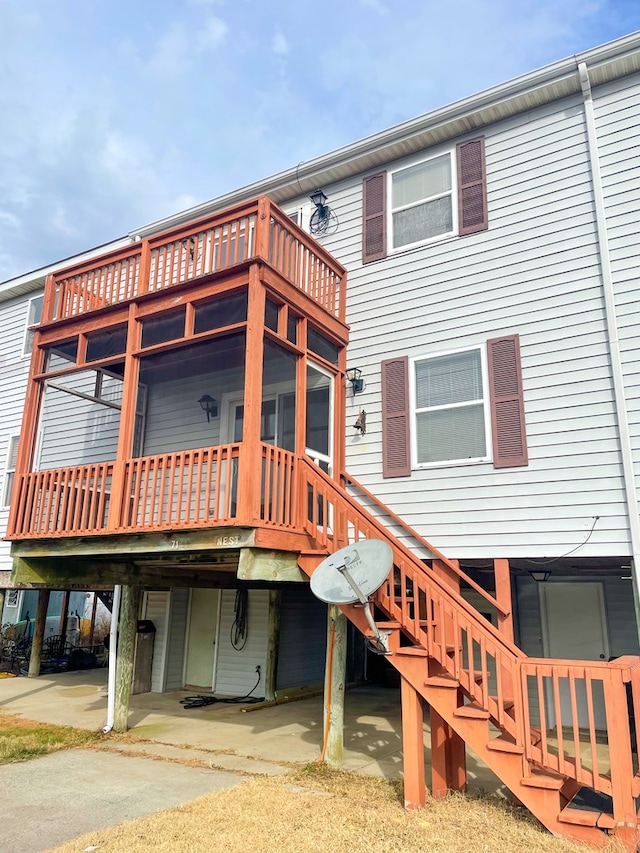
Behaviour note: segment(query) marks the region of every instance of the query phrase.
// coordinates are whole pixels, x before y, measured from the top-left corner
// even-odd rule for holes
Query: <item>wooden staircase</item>
[[[414,533],[429,558],[421,560],[370,511],[310,461],[301,460],[299,487],[306,513],[305,530],[314,538],[318,549],[332,551],[370,537],[385,540],[393,551],[393,570],[373,599],[378,627],[389,632],[390,662],[401,674],[406,806],[424,806],[423,699],[430,706],[433,796],[465,787],[464,746],[473,750],[513,793],[551,832],[602,847],[609,834],[617,836],[629,851],[637,851],[640,838],[636,805],[640,790],[637,725],[640,721],[640,657],[623,657],[609,663],[528,658],[509,638],[459,595],[450,577],[462,578],[477,586],[452,562]],[[342,610],[366,636],[371,633],[360,605],[345,605]],[[314,560],[306,559],[300,566],[311,575]],[[500,606],[496,598],[480,590],[493,605]],[[363,489],[370,502],[376,499]]]

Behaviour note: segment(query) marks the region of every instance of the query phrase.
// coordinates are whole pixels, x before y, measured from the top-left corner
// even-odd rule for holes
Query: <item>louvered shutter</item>
[[[465,235],[488,229],[488,219],[484,138],[480,137],[457,145],[458,198],[459,204],[459,235]]]
[[[385,208],[386,186],[386,171],[363,179],[363,225],[362,262],[366,263],[386,257],[386,212]]]
[[[494,468],[521,466],[528,464],[519,342],[519,336],[497,338],[487,341],[489,376],[489,390],[491,407]]]
[[[408,357],[404,357],[382,361],[382,417],[383,439],[383,477],[387,478],[405,476],[410,476],[411,470],[409,436],[409,423],[410,417],[408,383]]]

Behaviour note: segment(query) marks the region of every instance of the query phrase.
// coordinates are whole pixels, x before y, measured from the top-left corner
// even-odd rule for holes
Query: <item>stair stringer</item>
[[[613,816],[603,814],[599,825],[616,833],[629,850],[635,851],[638,825],[634,798],[640,794],[640,774],[633,772],[626,691],[632,682],[635,708],[640,709],[640,658],[627,657],[611,663],[530,658],[445,582],[342,488],[309,460],[300,459],[298,493],[308,495],[301,526],[318,548],[332,551],[367,538],[378,538],[388,543],[393,552],[393,569],[371,602],[388,618],[396,653],[400,645],[400,630],[409,644],[390,659],[397,670],[423,666],[409,684],[437,710],[443,704],[441,716],[551,832],[589,839],[591,844],[602,842],[602,833],[592,825],[585,826],[584,814],[561,815],[562,806],[582,786],[613,796]],[[527,696],[527,678],[569,678],[601,682],[607,698],[607,739],[616,747],[610,751],[611,775],[586,772],[565,756],[553,756],[532,719]],[[439,680],[453,679],[457,688],[452,693],[464,695],[477,710],[480,721],[453,712],[441,695],[444,691],[423,683],[434,673]],[[361,610],[347,604],[343,610],[364,634],[371,633]],[[489,750],[488,719],[506,738]],[[436,558],[460,575],[457,566],[424,541]],[[309,575],[313,574],[313,559],[300,566]],[[489,687],[489,676],[494,673],[497,688]],[[590,741],[595,747],[595,730],[591,724]],[[401,657],[417,659],[409,664],[399,662]],[[533,794],[524,788],[543,791]]]
[[[424,683],[428,676],[428,657],[424,655],[404,654],[396,649],[387,659],[423,698],[451,727],[465,742],[468,747],[483,761],[521,803],[553,834],[588,843],[596,847],[603,846],[608,837],[598,828],[578,825],[568,825],[558,819],[564,803],[561,798],[564,781],[571,785],[571,780],[560,780],[558,787],[548,788],[533,787],[524,783],[525,775],[524,757],[520,754],[499,752],[488,747],[493,737],[489,734],[489,720],[455,716],[454,711],[459,707],[458,700],[459,691],[450,687],[435,687]],[[371,631],[361,609],[356,605],[346,605],[341,608],[344,613],[363,634],[371,636]],[[499,730],[494,737],[499,737]]]

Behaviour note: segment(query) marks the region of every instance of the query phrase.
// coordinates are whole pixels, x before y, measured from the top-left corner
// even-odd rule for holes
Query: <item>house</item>
[[[123,589],[121,684],[130,681],[136,619],[141,615],[156,627],[151,676],[154,691],[192,685],[225,695],[276,698],[280,690],[309,689],[324,678],[325,612],[304,581],[327,555],[368,538],[388,543],[393,569],[373,598],[377,623],[387,633],[388,663],[401,673],[406,804],[424,803],[423,700],[430,706],[433,793],[465,787],[464,748],[473,748],[551,831],[598,842],[610,831],[635,850],[639,783],[635,706],[640,700],[640,664],[636,607],[640,545],[637,492],[640,449],[637,313],[640,33],[541,69],[144,228],[88,257],[79,257],[46,271],[40,322],[35,329],[19,445],[10,445],[8,477],[13,480],[7,531],[16,586],[41,589],[113,584]],[[0,286],[24,323],[27,292],[43,283],[41,271]],[[340,608],[363,633],[372,636],[361,607],[347,603]],[[332,632],[346,630],[333,607]],[[351,666],[363,648],[353,641]]]

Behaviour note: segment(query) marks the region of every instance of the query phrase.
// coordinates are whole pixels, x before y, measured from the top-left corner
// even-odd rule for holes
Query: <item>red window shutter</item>
[[[459,204],[459,235],[465,235],[488,229],[485,152],[484,137],[480,137],[457,145],[458,196]]]
[[[386,171],[363,179],[363,231],[362,262],[366,263],[386,257]]]
[[[494,468],[506,467],[523,466],[528,464],[519,342],[518,334],[512,336],[492,339],[487,342],[490,399],[492,423]]]
[[[382,361],[382,425],[383,447],[383,477],[388,478],[392,477],[409,476],[411,472],[409,437],[409,423],[410,419],[408,381],[408,357],[402,357]]]

